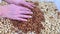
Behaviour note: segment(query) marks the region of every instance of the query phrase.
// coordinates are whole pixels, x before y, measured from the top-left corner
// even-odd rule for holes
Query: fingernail
[[[25,21],[27,21],[26,19]]]
[[[33,12],[30,13],[33,14]]]
[[[32,18],[32,16],[29,17]]]

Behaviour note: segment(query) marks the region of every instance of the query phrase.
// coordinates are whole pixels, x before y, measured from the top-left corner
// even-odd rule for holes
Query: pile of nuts
[[[35,7],[32,11],[33,13],[32,18],[29,18],[27,22],[24,22],[11,20],[14,26],[17,27],[25,33],[29,32],[29,31],[33,32],[33,31],[37,34],[39,34],[42,28],[43,30],[44,28],[41,22],[42,21],[46,20],[44,18],[44,14],[43,13],[39,8]]]

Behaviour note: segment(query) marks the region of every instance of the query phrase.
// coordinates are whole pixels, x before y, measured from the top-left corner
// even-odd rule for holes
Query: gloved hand
[[[4,17],[16,20],[22,21],[26,21],[28,20],[24,18],[32,18],[32,16],[26,14],[33,14],[30,9],[20,6],[19,6],[12,4],[8,4],[10,5],[5,5],[0,8],[0,12],[2,17]]]
[[[7,2],[11,4],[21,5],[21,4],[30,8],[36,7],[35,6],[33,3],[27,2],[24,0],[4,0]]]

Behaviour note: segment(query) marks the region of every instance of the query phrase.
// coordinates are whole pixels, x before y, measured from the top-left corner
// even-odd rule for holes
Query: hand
[[[33,14],[30,9],[20,6],[17,6],[13,4],[9,4],[11,5],[6,5],[2,6],[1,11],[1,15],[2,17],[6,17],[12,19],[22,21],[26,21],[28,20],[24,18],[32,18],[32,16],[28,15],[25,14]]]
[[[21,4],[30,8],[36,7],[35,6],[33,3],[27,2],[24,0],[4,0],[7,2],[11,4],[11,3],[14,4],[21,5]]]

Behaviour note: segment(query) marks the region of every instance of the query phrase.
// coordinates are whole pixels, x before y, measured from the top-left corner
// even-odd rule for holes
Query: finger
[[[19,18],[15,19],[21,21],[27,21],[27,19]]]
[[[32,6],[35,7],[34,3],[28,2],[26,2],[27,4]]]
[[[19,15],[20,14],[33,14],[33,12],[29,11],[20,11]]]
[[[27,19],[20,18],[16,17],[12,18],[9,19],[11,19],[21,21],[27,21]]]
[[[31,11],[31,10],[25,7],[19,6],[20,7],[20,11]]]
[[[21,4],[32,9],[33,8],[36,6],[32,3],[26,2],[25,2]]]
[[[25,2],[25,4],[23,4],[32,9],[34,7],[29,3]]]
[[[32,18],[32,16],[26,15],[16,15],[20,18]]]

